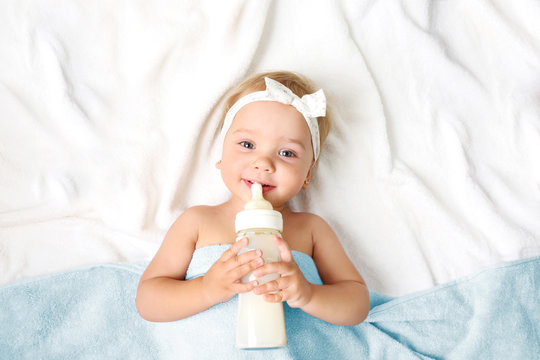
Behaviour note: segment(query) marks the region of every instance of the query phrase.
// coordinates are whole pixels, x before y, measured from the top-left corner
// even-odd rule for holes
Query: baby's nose
[[[265,172],[272,173],[275,171],[275,168],[272,161],[269,158],[261,156],[255,159],[252,164],[252,167],[257,170]]]

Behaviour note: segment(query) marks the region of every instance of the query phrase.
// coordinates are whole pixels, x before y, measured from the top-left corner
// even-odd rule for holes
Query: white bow
[[[288,88],[279,82],[265,76],[266,91],[268,92],[269,96],[282,103],[294,106],[299,112],[308,117],[317,117],[326,115],[326,99],[323,90],[321,89],[316,92],[311,94],[307,94],[300,98]]]

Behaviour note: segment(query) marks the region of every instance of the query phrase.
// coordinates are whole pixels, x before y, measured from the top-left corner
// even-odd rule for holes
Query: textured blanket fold
[[[494,359],[530,359],[540,354],[540,257],[497,265],[469,277],[422,292],[397,298],[371,293],[371,310],[368,319],[358,326],[348,327],[332,325],[308,315],[300,310],[285,306],[288,346],[280,349],[260,350],[240,350],[235,348],[236,298],[186,319],[168,323],[149,323],[140,318],[135,307],[135,297],[138,280],[146,264],[115,264],[90,267],[50,276],[19,281],[0,288],[0,358],[13,359],[57,358],[62,359],[98,358],[155,359],[204,359],[217,358],[284,359],[373,358],[377,359],[438,358],[461,359],[487,358]],[[202,275],[227,247],[213,246],[196,250],[186,276],[190,278]],[[310,256],[295,252],[294,257],[309,281],[320,284],[320,278]]]

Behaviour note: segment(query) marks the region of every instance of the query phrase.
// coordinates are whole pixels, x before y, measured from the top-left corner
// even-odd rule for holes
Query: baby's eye
[[[254,146],[251,142],[247,141],[241,141],[239,144],[243,147],[249,149],[253,149],[254,147]]]
[[[295,153],[289,150],[281,150],[279,153],[280,156],[291,157],[295,157],[296,155]]]

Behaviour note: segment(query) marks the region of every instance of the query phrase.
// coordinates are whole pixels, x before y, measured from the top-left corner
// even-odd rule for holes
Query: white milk
[[[287,344],[284,314],[282,303],[271,303],[264,300],[264,296],[251,292],[239,294],[236,346],[240,348],[265,348],[285,346]],[[235,225],[237,236],[237,241],[245,237],[249,238],[249,244],[238,253],[240,254],[255,249],[261,249],[263,258],[265,263],[281,261],[279,250],[272,239],[275,234],[279,236],[283,226],[281,214],[273,210],[271,204],[262,198],[262,188],[260,184],[252,184],[252,200],[246,204],[245,209],[237,214]],[[277,279],[280,274],[269,274],[257,279],[261,284]],[[250,273],[242,279],[244,283],[255,280],[254,274]]]
[[[287,342],[285,325],[283,307],[283,303],[272,303],[266,302],[262,296],[250,292],[248,293],[239,294],[239,299],[237,333],[237,338],[236,345],[240,348],[268,348],[285,346]]]

